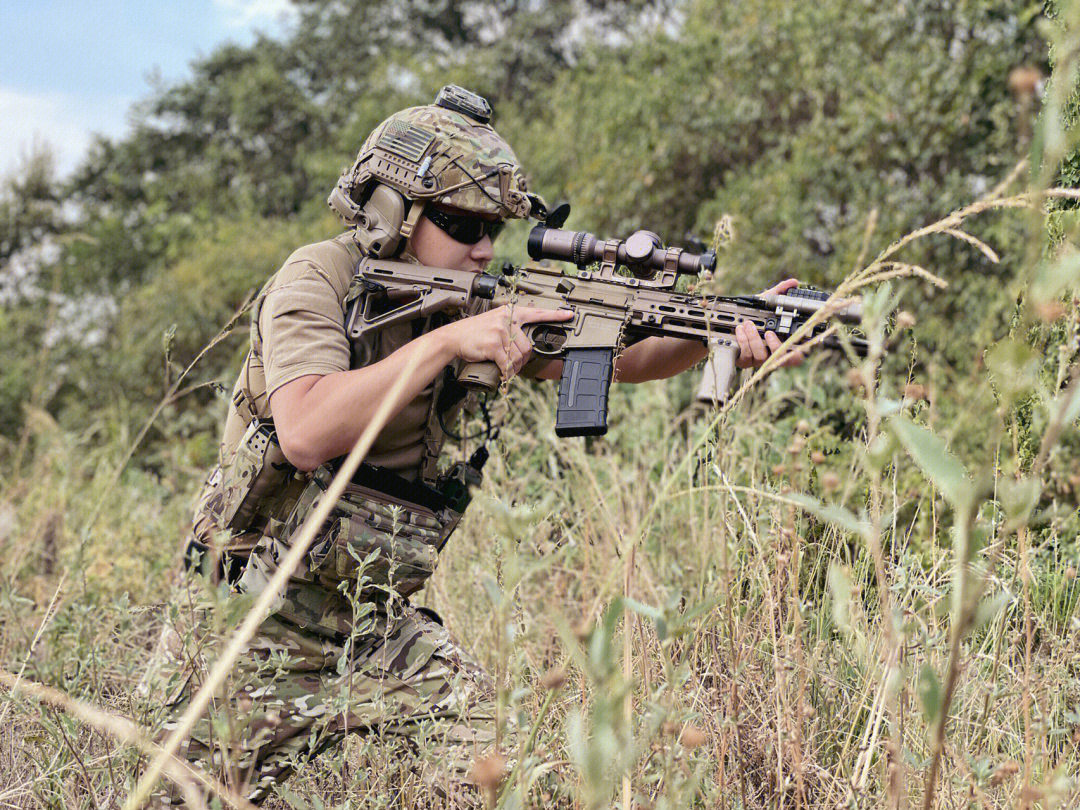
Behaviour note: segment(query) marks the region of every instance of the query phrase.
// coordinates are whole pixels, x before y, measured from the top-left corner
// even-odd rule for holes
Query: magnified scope
[[[537,225],[531,230],[527,245],[529,255],[533,260],[550,259],[572,262],[580,267],[612,259],[617,265],[624,266],[638,277],[667,269],[670,261],[677,274],[697,275],[704,270],[713,271],[716,266],[716,256],[711,250],[699,255],[688,253],[678,248],[665,248],[657,234],[643,230],[637,231],[625,240],[601,240],[589,232],[567,230]]]

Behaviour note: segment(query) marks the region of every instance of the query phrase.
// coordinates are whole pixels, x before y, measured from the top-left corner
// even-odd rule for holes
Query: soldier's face
[[[486,235],[474,244],[467,244],[457,241],[425,217],[421,216],[408,243],[413,255],[424,265],[476,272],[482,272],[493,257],[493,253],[491,239]],[[450,206],[437,205],[436,208],[455,214],[472,214]],[[486,219],[497,220],[493,215],[476,215]]]

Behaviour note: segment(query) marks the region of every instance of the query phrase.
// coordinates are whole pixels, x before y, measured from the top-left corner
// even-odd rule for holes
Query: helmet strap
[[[410,200],[411,204],[407,216],[402,224],[400,231],[401,238],[403,241],[410,238],[421,215],[425,205],[425,201],[420,199]]]

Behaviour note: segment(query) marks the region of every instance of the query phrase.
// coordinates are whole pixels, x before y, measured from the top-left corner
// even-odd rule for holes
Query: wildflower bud
[[[1037,302],[1034,306],[1037,316],[1043,321],[1047,323],[1053,323],[1063,317],[1066,311],[1065,307],[1060,301],[1055,300],[1051,301],[1043,301]]]
[[[811,461],[815,464],[820,464],[825,462],[825,456],[823,452],[817,450],[812,452],[810,457]]]
[[[506,763],[505,758],[495,752],[474,761],[470,773],[470,781],[474,784],[483,789],[490,791],[497,789],[505,775]]]
[[[1008,78],[1009,87],[1013,94],[1019,97],[1029,97],[1035,94],[1042,79],[1042,74],[1037,68],[1030,66],[1018,66],[1011,71]]]
[[[565,670],[561,667],[556,666],[550,669],[541,676],[540,682],[542,687],[547,690],[552,691],[557,690],[564,686],[567,680],[567,676]]]
[[[782,476],[786,472],[786,468],[784,464],[777,464],[772,467],[772,473],[776,476]]]
[[[1073,566],[1069,565],[1064,572],[1066,579],[1071,580],[1075,580],[1077,575],[1077,569]]]
[[[899,330],[907,329],[913,327],[916,323],[916,318],[912,313],[906,310],[902,310],[897,313],[895,320],[895,327]]]
[[[805,445],[805,440],[800,436],[796,436],[792,441],[787,450],[790,455],[794,456],[801,452]]]
[[[829,471],[822,474],[820,480],[822,488],[824,491],[829,493],[834,492],[840,487],[840,478],[835,472]]]
[[[997,767],[989,779],[990,786],[997,786],[1001,784],[1009,778],[1017,773],[1019,769],[1018,763],[1012,761],[1006,761]]]
[[[856,368],[851,368],[847,373],[846,378],[849,388],[856,393],[864,389],[864,383],[863,376],[860,370]]]
[[[916,383],[909,383],[904,386],[903,394],[904,398],[913,401],[925,401],[929,402],[929,395],[927,389],[924,385]]]
[[[707,736],[702,730],[692,725],[686,725],[680,734],[679,740],[683,747],[690,749],[698,748],[707,742]]]
[[[811,426],[807,419],[802,419],[798,421],[796,427],[796,431],[801,434],[806,434],[810,432]]]

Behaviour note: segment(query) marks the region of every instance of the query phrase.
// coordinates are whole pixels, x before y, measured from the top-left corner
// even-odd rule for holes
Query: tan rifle
[[[563,360],[555,430],[558,436],[599,435],[607,431],[607,397],[617,353],[650,335],[708,341],[732,336],[736,325],[746,320],[785,339],[824,306],[827,293],[798,287],[785,294],[729,297],[688,295],[674,291],[677,277],[715,268],[715,257],[709,252],[697,256],[676,248],[664,248],[655,234],[640,230],[625,240],[599,240],[591,234],[536,225],[529,238],[529,254],[534,260],[555,259],[575,263],[580,271],[574,276],[547,265],[506,266],[501,276],[368,258],[361,261],[356,272],[365,292],[351,305],[345,327],[351,339],[360,338],[368,332],[439,312],[461,312],[477,299],[491,300],[493,307],[506,304],[574,312],[574,318],[565,322],[525,324],[522,329],[532,345],[534,357],[526,373],[554,360]],[[466,364],[458,378],[467,387],[493,392],[501,379],[495,362]],[[829,316],[850,325],[861,322],[860,305],[853,301]],[[857,335],[849,336],[846,343],[856,354],[865,354],[866,342]],[[843,344],[835,333],[819,342],[823,348],[839,349]],[[816,325],[810,338],[827,330],[827,322]],[[732,370],[737,354],[725,353]],[[598,270],[583,269],[598,263]]]

